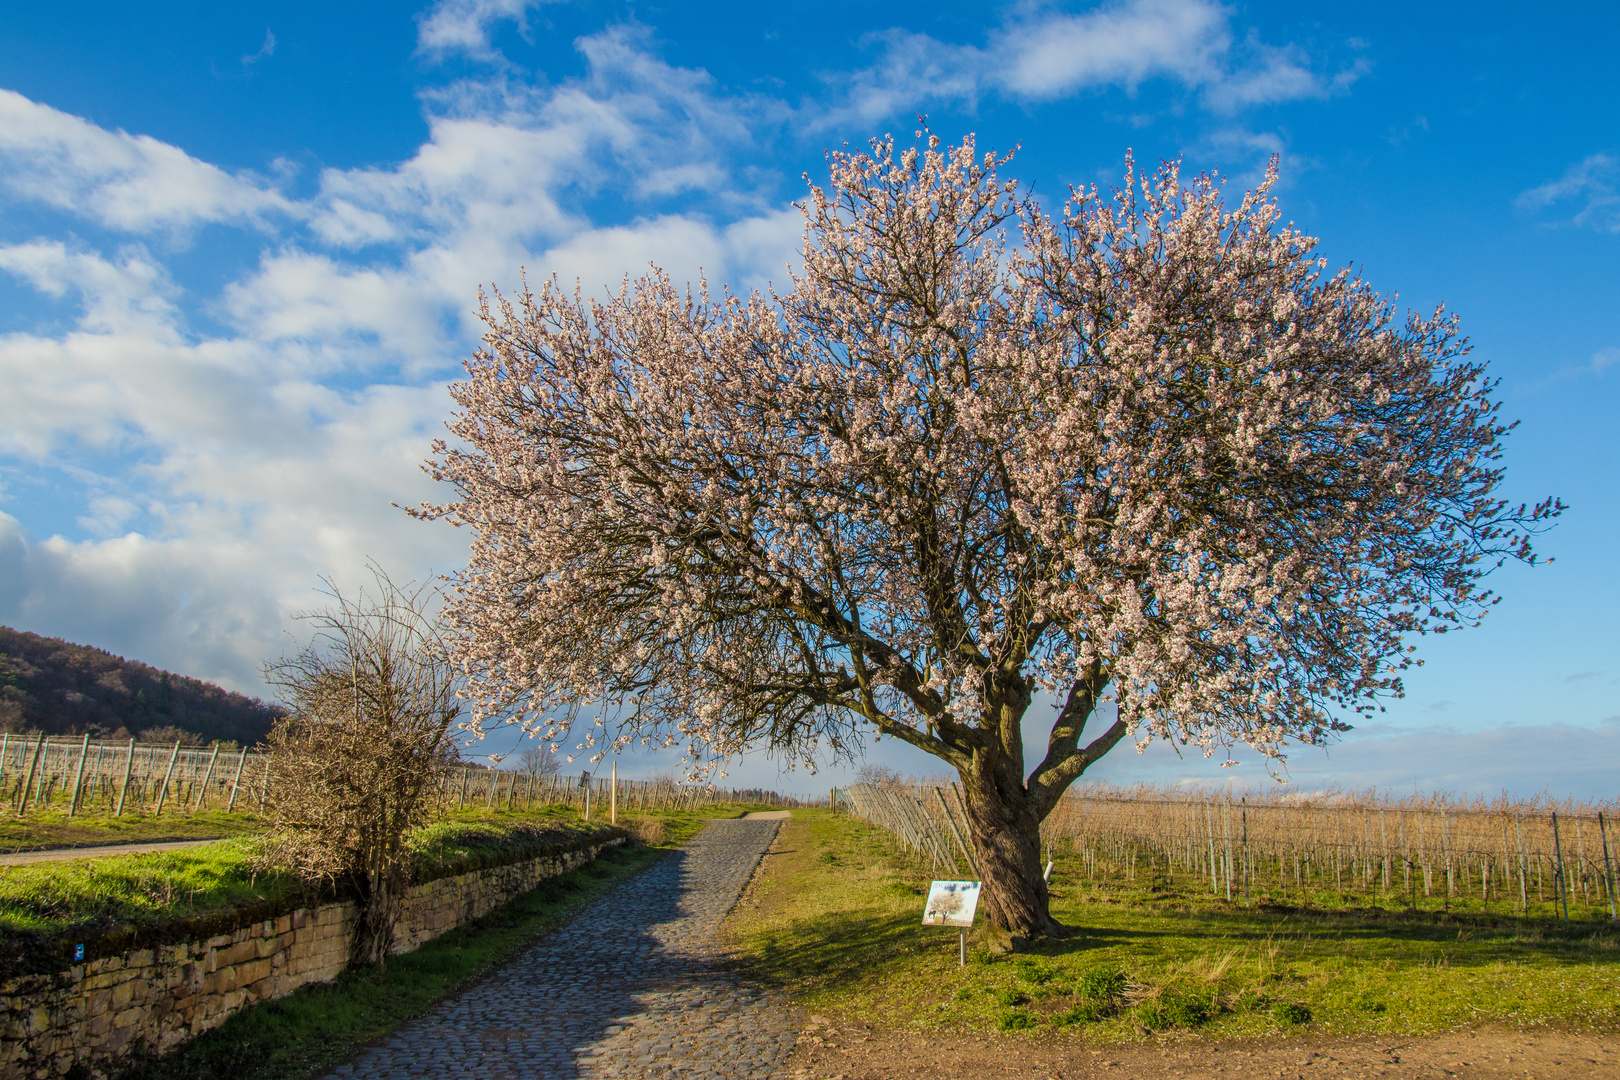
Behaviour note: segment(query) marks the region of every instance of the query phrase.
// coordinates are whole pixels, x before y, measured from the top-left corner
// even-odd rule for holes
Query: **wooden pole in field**
[[[615,759],[611,766],[610,793],[610,824],[616,824],[617,792],[618,788],[617,781],[617,768]]]
[[[1250,893],[1250,862],[1249,845],[1247,831],[1246,796],[1242,802],[1241,821],[1242,831],[1244,906],[1249,907],[1251,902]]]
[[[233,810],[238,793],[242,774],[247,754],[245,747],[240,753],[238,766],[233,779],[226,809],[227,813]]]
[[[971,849],[965,840],[949,807],[939,787],[933,787],[933,792],[943,811],[951,832],[964,856],[971,871],[976,875],[981,874]]]
[[[73,786],[70,796],[68,815],[70,819],[76,812],[88,753],[89,735],[87,731],[82,743]]]
[[[214,751],[201,781],[198,786],[198,790],[193,809],[198,811],[202,806],[205,798],[207,787],[215,768],[220,752],[220,743],[216,742],[214,746]]]
[[[182,743],[178,739],[172,752],[157,798],[154,814],[160,814],[165,801],[169,785]]]
[[[1552,812],[1552,827],[1555,846],[1555,865],[1557,897],[1561,903],[1563,921],[1569,922],[1568,907],[1568,892],[1561,852],[1557,814]]]
[[[1610,859],[1610,851],[1607,836],[1605,819],[1601,811],[1598,812],[1598,821],[1603,850],[1605,877],[1608,888],[1609,904],[1611,911],[1611,921],[1620,922],[1620,913],[1617,909],[1615,890],[1615,880]]]
[[[124,808],[127,791],[131,777],[134,753],[135,753],[136,740],[131,737],[126,760],[126,766],[119,791],[115,817],[122,815]]]
[[[46,736],[42,730],[37,741],[30,763],[28,772],[23,782],[19,795],[20,799],[18,808],[16,812],[19,817],[25,813],[29,800],[30,792],[45,744]]]

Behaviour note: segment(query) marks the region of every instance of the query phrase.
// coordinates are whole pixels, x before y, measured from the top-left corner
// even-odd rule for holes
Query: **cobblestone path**
[[[722,964],[716,934],[780,826],[776,820],[713,821],[689,843],[585,909],[568,927],[551,935],[487,979],[403,1027],[328,1078],[379,1080],[408,1077],[466,1077],[481,1080],[595,1080],[666,1077],[762,1080],[783,1070],[797,1038],[797,1021],[787,1002],[741,980]]]

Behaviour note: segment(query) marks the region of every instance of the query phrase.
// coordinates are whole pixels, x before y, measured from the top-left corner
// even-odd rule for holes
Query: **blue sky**
[[[1329,755],[1300,750],[1290,764],[1295,783],[1564,792],[1613,798],[1620,789],[1620,634],[1616,633],[1620,359],[1620,17],[1611,6],[1220,4],[1199,0],[1080,4],[525,4],[523,0],[451,0],[414,11],[394,5],[10,5],[0,13],[0,620],[259,693],[258,664],[287,647],[293,614],[318,603],[318,575],[353,581],[369,556],[403,577],[456,568],[464,556],[462,534],[410,521],[390,506],[433,496],[418,466],[449,408],[444,388],[477,338],[470,312],[480,283],[514,286],[520,266],[603,287],[651,262],[742,288],[784,278],[800,238],[794,199],[824,171],[824,150],[888,132],[908,138],[920,112],[948,139],[975,131],[983,147],[1023,146],[1012,170],[1053,206],[1072,184],[1116,182],[1128,147],[1141,162],[1177,156],[1245,185],[1279,154],[1283,212],[1406,306],[1457,310],[1519,427],[1508,442],[1509,496],[1561,495],[1573,508],[1542,545],[1555,564],[1499,574],[1503,602],[1480,629],[1425,644],[1407,696]],[[1159,750],[1115,753],[1095,773],[1115,780],[1266,783],[1253,761],[1227,772]],[[873,757],[921,772],[931,763],[883,743]],[[773,764],[754,759],[736,775],[778,783]],[[844,773],[779,781],[816,789]]]

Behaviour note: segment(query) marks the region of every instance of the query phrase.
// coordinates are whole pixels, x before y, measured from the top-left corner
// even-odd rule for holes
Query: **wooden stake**
[[[1601,811],[1597,814],[1603,851],[1605,876],[1607,882],[1612,921],[1620,922],[1620,914],[1617,910],[1615,890],[1615,879],[1610,860],[1610,851],[1607,836],[1605,819]]]
[[[16,813],[19,818],[25,813],[29,800],[30,792],[45,744],[46,736],[42,730],[36,744],[27,775],[23,782],[19,795],[20,801]]]
[[[81,745],[81,751],[75,774],[74,784],[71,792],[68,813],[69,819],[73,816],[77,809],[80,791],[88,752],[89,736],[87,731]]]
[[[242,774],[247,754],[245,747],[240,753],[238,766],[235,772],[226,809],[228,813],[233,809],[238,793]]]
[[[616,760],[611,764],[610,797],[610,824],[616,824],[617,792],[618,788],[617,781]]]
[[[1557,898],[1561,901],[1563,921],[1569,922],[1568,907],[1568,892],[1561,852],[1557,813],[1552,812],[1552,827],[1555,846],[1555,868],[1556,876],[1555,881]]]
[[[115,813],[115,817],[121,816],[124,809],[126,793],[131,778],[133,759],[135,751],[136,740],[131,737],[126,762],[126,767],[121,784]]]
[[[156,815],[161,813],[166,797],[169,785],[182,743],[178,739],[172,752],[158,796],[154,813]]]
[[[201,781],[198,786],[198,790],[193,809],[198,810],[202,807],[205,797],[208,783],[211,779],[220,751],[220,743],[216,742],[214,746],[214,751]]]

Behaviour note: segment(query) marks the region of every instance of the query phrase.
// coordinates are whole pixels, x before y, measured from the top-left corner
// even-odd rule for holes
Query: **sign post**
[[[973,924],[982,883],[977,881],[932,881],[930,887],[923,917],[923,925],[955,927],[959,929],[959,964],[965,967],[966,955],[966,937]]]

